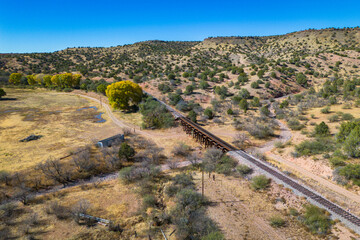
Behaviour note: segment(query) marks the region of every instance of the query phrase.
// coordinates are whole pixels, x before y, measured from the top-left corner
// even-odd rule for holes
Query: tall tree
[[[114,83],[108,86],[106,90],[106,96],[109,98],[109,102],[111,106],[115,109],[127,110],[130,109],[131,104],[136,105],[141,101],[143,93],[141,87],[137,84],[128,80],[126,81],[122,81]]]
[[[6,95],[6,93],[1,87],[0,90],[0,98]]]
[[[28,84],[31,85],[35,85],[36,83],[35,76],[33,75],[28,75],[26,76]]]
[[[20,73],[12,73],[9,78],[9,82],[15,84],[19,84],[22,77],[22,74]]]

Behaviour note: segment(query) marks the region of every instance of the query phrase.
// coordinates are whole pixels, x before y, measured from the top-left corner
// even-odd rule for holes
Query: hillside
[[[246,89],[251,96],[263,99],[278,97],[303,90],[312,86],[322,83],[331,77],[350,79],[359,75],[360,55],[360,28],[332,29],[334,28],[319,30],[306,30],[283,35],[263,37],[214,37],[208,38],[201,42],[185,42],[147,41],[128,45],[105,48],[71,48],[51,53],[13,54],[4,54],[0,55],[1,80],[6,82],[9,74],[13,72],[21,72],[25,74],[52,74],[64,72],[74,72],[82,74],[84,79],[99,80],[103,79],[108,82],[129,79],[141,84],[158,97],[165,96],[169,93],[176,93],[187,101],[192,100],[205,108],[217,94],[221,100],[229,100],[233,97],[243,93],[241,89]]]

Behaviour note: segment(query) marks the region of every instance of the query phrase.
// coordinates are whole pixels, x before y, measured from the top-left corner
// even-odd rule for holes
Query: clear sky
[[[235,1],[222,0],[214,1],[210,0],[204,1],[189,0],[167,1],[152,1],[80,0],[0,0],[0,53],[19,52],[46,52],[60,50],[68,47],[89,46],[93,47],[98,46],[108,47],[132,43],[147,40],[201,40],[210,36],[246,36],[253,35],[258,36],[280,34],[312,28],[343,27],[355,27],[360,25],[360,1],[338,0],[297,0],[259,1],[253,0],[245,1],[241,0]]]

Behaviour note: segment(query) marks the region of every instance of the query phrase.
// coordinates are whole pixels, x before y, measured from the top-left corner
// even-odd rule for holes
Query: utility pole
[[[100,106],[102,109],[102,101],[101,94],[99,94],[100,98]]]
[[[204,170],[202,167],[202,195],[204,198]]]

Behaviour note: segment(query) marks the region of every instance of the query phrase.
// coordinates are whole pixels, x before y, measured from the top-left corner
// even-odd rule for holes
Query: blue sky
[[[60,50],[68,47],[87,46],[114,46],[155,39],[162,40],[201,40],[210,36],[245,36],[254,35],[258,36],[280,34],[311,28],[342,27],[354,27],[360,25],[360,1],[307,0],[299,1],[227,1],[198,1],[194,0],[164,1],[156,1],[74,0],[0,0],[0,53],[17,52],[46,52]]]

